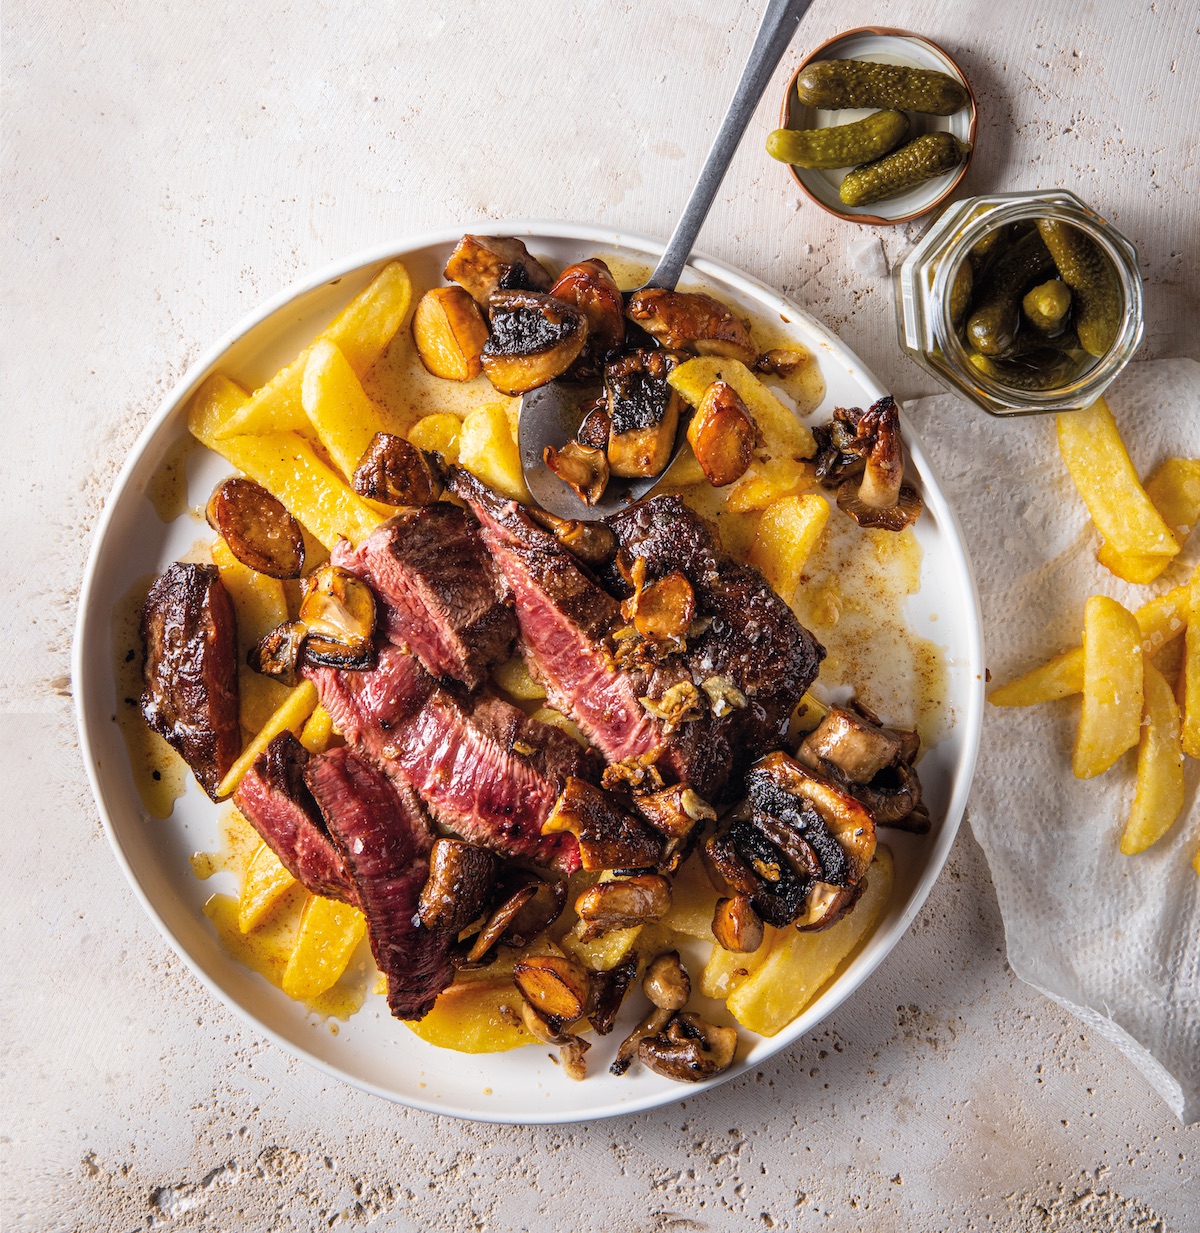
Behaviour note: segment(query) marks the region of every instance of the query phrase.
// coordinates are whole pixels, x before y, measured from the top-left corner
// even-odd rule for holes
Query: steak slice
[[[152,584],[142,611],[140,628],[144,651],[144,686],[140,708],[148,725],[167,740],[189,766],[208,795],[216,801],[216,789],[241,752],[237,671],[237,634],[235,610],[215,566],[175,562]]]
[[[483,541],[511,586],[527,658],[546,690],[551,705],[570,715],[611,763],[651,755],[666,742],[659,724],[639,702],[644,683],[638,676],[617,669],[605,640],[621,623],[619,605],[551,534],[535,522],[520,504],[494,493],[468,473],[455,468],[450,482],[454,492],[468,503],[480,521]]]
[[[748,705],[734,708],[719,722],[734,753],[735,769],[743,768],[763,753],[778,748],[786,734],[791,713],[817,675],[825,650],[756,568],[737,562],[724,552],[715,529],[676,495],[662,495],[636,503],[605,520],[617,537],[623,557],[629,563],[639,557],[645,559],[647,584],[675,570],[684,573],[695,592],[697,620],[711,622],[696,635],[689,635],[683,657],[696,684],[728,681],[745,696]],[[609,566],[604,581],[621,597],[632,592],[619,569]]]
[[[541,828],[568,776],[595,780],[595,760],[560,729],[534,720],[487,688],[465,698],[435,682],[415,658],[394,645],[383,645],[375,669],[365,672],[321,668],[305,670],[317,685],[323,703],[347,741],[362,746],[422,796],[438,821],[464,838],[508,856],[526,859],[570,873],[579,867],[578,847],[572,835],[541,835]]]
[[[357,892],[349,879],[339,850],[331,840],[320,812],[304,778],[311,756],[289,731],[275,736],[242,779],[233,797],[235,804],[290,873],[312,893],[357,905]]]
[[[429,854],[435,837],[416,794],[398,787],[377,765],[347,745],[313,758],[306,772],[307,781],[342,855],[366,920],[373,955],[388,984],[388,1004],[393,1015],[401,1019],[420,1019],[431,1009],[439,993],[451,983],[454,974],[449,951],[454,938],[448,932],[427,930],[417,919],[418,899],[429,874]]]
[[[356,550],[345,540],[333,549],[332,562],[362,577],[383,602],[383,628],[390,640],[414,653],[432,676],[455,678],[473,689],[483,682],[490,666],[509,657],[518,629],[512,608],[499,594],[474,522],[459,506],[438,503],[401,512],[377,529]]]

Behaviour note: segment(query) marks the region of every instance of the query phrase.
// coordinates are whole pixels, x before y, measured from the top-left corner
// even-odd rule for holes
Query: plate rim
[[[95,612],[98,564],[111,523],[148,445],[238,340],[290,303],[321,286],[420,249],[452,243],[464,234],[507,234],[626,247],[655,260],[665,248],[663,242],[630,231],[556,219],[486,219],[404,235],[328,263],[271,295],[203,350],[162,400],[129,448],[93,528],[81,585],[70,656],[73,706],[85,774],[110,847],[139,903],[162,937],[204,987],[248,1026],[285,1052],[341,1082],[408,1108],[487,1124],[568,1125],[608,1119],[686,1100],[746,1072],[745,1063],[707,1082],[673,1091],[658,1090],[570,1115],[530,1108],[520,1116],[479,1106],[461,1107],[394,1091],[352,1075],[274,1029],[222,988],[172,931],[135,874],[101,786],[99,760],[91,738],[89,712],[97,712],[84,661],[103,624]],[[905,423],[903,437],[947,535],[951,564],[968,588],[967,675],[975,680],[962,702],[962,750],[953,769],[953,787],[934,848],[903,911],[891,925],[888,945],[849,980],[845,973],[819,996],[799,1017],[770,1040],[771,1048],[755,1064],[767,1061],[813,1029],[868,980],[901,941],[941,875],[960,828],[974,777],[982,727],[984,656],[979,588],[960,522],[916,433]],[[826,325],[766,283],[718,259],[693,252],[687,264],[696,273],[786,308],[853,363],[856,376],[874,399],[888,393],[876,377]]]

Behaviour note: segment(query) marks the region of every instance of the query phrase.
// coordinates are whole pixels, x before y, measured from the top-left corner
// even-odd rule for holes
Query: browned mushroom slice
[[[467,966],[481,963],[488,952],[504,935],[520,912],[536,896],[538,888],[536,878],[523,884],[502,900],[475,938],[465,960]]]
[[[594,258],[566,267],[549,290],[550,295],[573,304],[584,312],[588,321],[588,338],[584,349],[570,370],[570,377],[596,376],[610,355],[621,348],[625,334],[624,306],[621,293],[605,261]]]
[[[676,1013],[663,1030],[654,1036],[641,1040],[638,1046],[638,1058],[648,1068],[665,1077],[682,1082],[701,1082],[709,1080],[727,1069],[733,1062],[737,1045],[737,1029],[715,1025],[692,1012]]]
[[[284,623],[267,633],[256,646],[250,649],[247,659],[249,666],[258,673],[276,678],[290,687],[298,682],[297,670],[307,631],[305,624],[297,621]]]
[[[357,576],[337,566],[326,564],[306,579],[299,615],[300,622],[308,629],[303,649],[304,659],[310,664],[346,669],[365,669],[373,666],[375,659],[374,635],[376,616],[374,597],[369,587]]]
[[[215,487],[206,509],[207,521],[212,528],[221,534],[234,558],[252,570],[279,579],[297,578],[302,573],[304,558],[304,539],[299,523],[278,500],[253,480],[234,476]]]
[[[681,397],[666,380],[677,362],[673,356],[661,351],[634,350],[606,366],[605,376],[610,432],[607,451],[612,474],[626,478],[655,476],[666,468],[674,446],[681,407]]]
[[[648,585],[638,585],[633,596],[622,603],[622,614],[633,622],[634,627],[643,638],[658,643],[682,640],[692,623],[696,612],[695,592],[685,575],[679,571],[673,571]],[[644,565],[641,573],[644,580]]]
[[[640,820],[627,812],[606,791],[571,775],[541,829],[544,835],[571,832],[578,841],[582,866],[587,871],[646,868],[656,866],[662,854],[662,839]]]
[[[439,929],[457,936],[466,927],[480,917],[490,896],[498,864],[495,854],[488,850],[458,839],[442,837],[435,841],[429,859],[430,869],[428,878],[420,894],[418,912],[422,925],[428,929]]]
[[[867,879],[863,878],[853,886],[839,886],[822,882],[815,883],[810,892],[804,911],[795,923],[798,930],[804,932],[816,932],[830,927],[843,917],[854,905],[865,889]]]
[[[558,919],[566,905],[568,894],[567,881],[561,878],[532,878],[533,895],[524,901],[510,920],[503,934],[503,941],[508,945],[519,947],[528,945]]]
[[[373,437],[352,478],[352,485],[360,496],[392,506],[422,506],[437,502],[444,488],[446,475],[437,456],[428,454],[397,435],[381,432]]]
[[[782,348],[772,348],[758,355],[754,363],[755,372],[778,376],[785,379],[793,375],[808,363],[810,358],[807,352],[801,350]]]
[[[666,787],[654,792],[634,794],[633,803],[639,814],[655,829],[670,839],[679,840],[686,839],[700,822],[716,819],[716,810],[687,785],[680,784]]]
[[[643,980],[643,990],[654,1008],[622,1043],[609,1072],[616,1076],[625,1074],[637,1053],[642,1040],[657,1035],[686,1003],[691,993],[690,978],[676,951],[661,953],[648,964]]]
[[[758,434],[756,425],[744,403],[733,387],[722,381],[714,381],[707,389],[688,427],[687,436],[697,461],[709,482],[715,487],[722,487],[733,483],[743,475],[751,463]]]
[[[712,925],[713,934],[718,944],[728,951],[738,953],[754,953],[762,945],[765,935],[764,925],[748,896],[737,895],[732,897],[719,899],[715,908]]]
[[[513,979],[518,989],[535,1011],[544,1017],[554,1029],[576,1021],[584,1015],[589,1001],[589,977],[587,971],[574,960],[562,955],[526,956],[516,962],[513,969]]]
[[[550,446],[544,447],[543,460],[549,470],[574,490],[581,501],[588,505],[594,505],[602,497],[610,477],[609,460],[603,450],[582,445],[576,440],[570,440],[560,449]]]
[[[691,350],[697,353],[731,357],[749,365],[754,363],[757,355],[747,323],[737,317],[724,305],[706,294],[673,291],[649,287],[631,295],[625,314],[666,348]]]
[[[608,401],[606,396],[601,396],[583,415],[575,438],[581,445],[603,449],[607,448],[611,427],[608,410]]]
[[[824,854],[818,849],[825,880],[853,886],[864,875],[874,854],[876,840],[874,819],[862,803],[823,777],[799,764],[780,751],[768,755],[753,766],[747,776],[747,787],[750,800],[755,809],[786,822],[798,817],[802,834],[807,824],[802,818],[806,807],[815,812],[835,839],[845,855],[846,867],[844,877],[831,878]],[[806,834],[805,838],[813,842],[816,834]]]
[[[543,385],[565,373],[581,352],[587,337],[587,319],[581,309],[548,295],[527,291],[497,291],[488,302],[492,333],[480,356],[484,371],[495,388],[508,395],[518,395]]]
[[[736,893],[747,896],[761,919],[776,927],[782,927],[794,921],[802,910],[812,880],[797,872],[778,847],[773,844],[749,821],[736,819],[723,835],[715,836],[706,841],[705,850],[711,864]]]
[[[576,900],[574,909],[584,924],[580,939],[586,942],[614,930],[658,921],[670,911],[672,900],[671,883],[659,874],[640,874],[635,876],[597,884],[587,889]]]
[[[603,523],[561,518],[534,505],[526,510],[533,519],[552,533],[558,541],[576,557],[589,566],[598,567],[608,563],[616,556],[618,545],[614,532]]]
[[[868,783],[851,785],[850,790],[869,810],[877,825],[896,826],[912,815],[921,803],[922,789],[917,772],[906,763],[899,763],[883,770]],[[923,820],[927,830],[928,815],[923,819],[918,819],[915,825],[920,826]]]
[[[831,707],[819,725],[803,741],[798,752],[798,760],[815,770],[822,770],[822,762],[834,765],[851,784],[866,784],[885,768],[894,765],[901,760],[902,745],[897,737],[853,712],[839,707]]]
[[[637,976],[637,958],[629,958],[609,970],[593,974],[591,979],[592,991],[592,1002],[588,1012],[589,1022],[598,1035],[607,1035],[612,1029],[625,996]]]
[[[448,260],[444,272],[445,277],[463,287],[485,309],[491,297],[497,290],[519,290],[546,291],[552,283],[551,275],[528,252],[523,242],[513,237],[468,235],[463,236]]]
[[[817,452],[813,459],[816,480],[826,488],[837,488],[845,481],[861,475],[865,467],[865,459],[857,450],[857,422],[862,412],[857,408],[846,409],[836,407],[830,424],[814,426],[812,430],[817,443]]]

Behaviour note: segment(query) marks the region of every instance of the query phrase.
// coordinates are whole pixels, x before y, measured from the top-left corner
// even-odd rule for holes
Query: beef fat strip
[[[444,930],[430,931],[418,923],[418,899],[429,874],[429,854],[435,838],[419,800],[412,792],[397,787],[382,770],[349,746],[334,749],[311,760],[305,775],[340,852],[366,918],[373,955],[388,984],[388,1004],[394,1017],[411,1020],[423,1017],[454,977],[449,951],[454,938]]]
[[[359,744],[420,793],[439,822],[464,838],[510,857],[522,858],[569,873],[580,867],[577,844],[571,835],[542,836],[541,828],[568,776],[595,779],[595,761],[561,730],[534,720],[486,688],[466,698],[436,683],[413,656],[389,643],[380,649],[377,667],[366,672],[307,668],[336,727],[353,744]]]
[[[290,873],[312,893],[358,905],[357,891],[348,878],[339,850],[331,839],[321,814],[304,778],[311,756],[289,731],[272,738],[266,749],[244,775],[233,797],[235,804]]]
[[[164,737],[187,763],[208,795],[216,801],[216,789],[241,752],[237,674],[237,631],[234,607],[215,566],[176,562],[153,583],[141,613],[141,634],[144,650],[144,688],[141,700],[141,711],[150,728]]]
[[[619,541],[619,562],[627,568],[639,559],[645,562],[645,586],[674,573],[681,573],[692,587],[695,603],[693,624],[682,655],[693,680],[723,716],[720,722],[739,770],[783,741],[792,712],[817,675],[825,650],[756,568],[737,562],[723,551],[716,529],[675,495],[663,495],[636,503],[605,520]],[[618,596],[627,597],[633,589],[617,562],[605,570],[603,579]]]
[[[356,550],[344,540],[333,549],[332,562],[365,579],[381,602],[383,630],[391,641],[412,651],[432,676],[453,678],[474,689],[484,681],[490,666],[509,657],[518,630],[511,606],[498,592],[476,527],[467,511],[446,502],[403,511],[376,530]]]

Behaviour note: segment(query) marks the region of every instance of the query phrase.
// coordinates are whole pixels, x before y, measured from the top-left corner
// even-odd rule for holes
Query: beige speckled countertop
[[[210,341],[282,285],[330,260],[413,231],[483,217],[564,217],[666,237],[731,92],[757,22],[757,4],[705,0],[344,3],[10,0],[3,13],[3,480],[5,657],[0,672],[0,771],[6,804],[0,964],[0,1224],[16,1233],[76,1230],[734,1230],[1193,1230],[1200,1227],[1200,1127],[1184,1131],[1125,1059],[1012,977],[987,868],[967,828],[923,912],[875,977],[810,1037],[753,1075],[659,1111],[561,1130],[470,1125],[388,1105],[291,1061],[203,990],[141,912],[106,844],[75,747],[68,659],[77,588],[92,527],[121,458],[164,394]],[[1103,211],[1138,245],[1147,287],[1146,357],[1200,354],[1200,179],[1197,162],[1200,13],[1193,1],[817,3],[749,132],[701,239],[702,249],[777,286],[833,327],[900,398],[934,391],[896,346],[886,268],[917,229],[853,229],[801,200],[786,172],[761,153],[785,78],[802,50],[843,29],[874,21],[917,30],[947,45],[967,70],[980,101],[980,144],[964,192],[1066,185]]]

